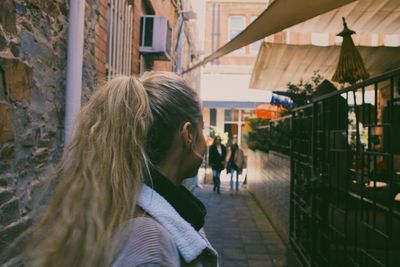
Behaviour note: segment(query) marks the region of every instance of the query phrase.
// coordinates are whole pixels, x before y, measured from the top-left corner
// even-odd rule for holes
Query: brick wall
[[[249,150],[248,159],[248,186],[250,191],[254,196],[285,243],[288,244],[289,238],[289,233],[290,181],[290,160],[287,156],[271,151],[268,153],[264,153],[260,151],[256,151],[256,152]]]
[[[140,73],[140,55],[139,51],[140,31],[140,17],[147,14],[151,14],[163,16],[166,16],[172,29],[172,48],[175,48],[178,31],[178,15],[175,7],[170,0],[163,0],[159,1],[155,0],[147,1],[127,1],[133,5],[133,12],[134,16],[133,20],[132,51],[132,74],[139,75]],[[95,28],[96,37],[95,38],[95,57],[96,59],[98,80],[100,83],[104,81],[106,77],[106,59],[107,23],[108,9],[107,0],[99,0],[99,11],[98,22]],[[173,61],[171,60],[166,61],[158,60],[154,60],[152,69],[157,70],[162,70],[173,71]],[[173,54],[171,58],[176,58],[177,55]]]
[[[54,166],[59,159],[63,149],[66,66],[68,15],[68,6],[64,0],[45,1],[39,0],[0,0],[0,7],[0,255],[0,266],[17,266],[19,259],[15,256],[23,245],[11,246],[22,232],[30,226],[40,213],[41,208],[48,200],[46,190],[52,177]],[[83,101],[87,100],[97,83],[97,69],[95,55],[95,29],[98,19],[98,0],[85,0],[85,19],[83,73]]]
[[[132,74],[140,74],[140,55],[139,51],[140,33],[140,17],[147,14],[150,15],[158,15],[167,16],[170,25],[173,29],[172,37],[174,44],[176,33],[176,27],[173,27],[175,23],[176,17],[176,10],[170,1],[164,0],[160,1],[153,0],[145,2],[148,4],[144,5],[143,1],[134,1],[134,6],[133,37],[132,62]],[[153,70],[167,70],[172,71],[172,61],[154,61]]]
[[[95,55],[97,67],[98,82],[103,83],[106,79],[106,52],[107,30],[108,4],[108,0],[99,0],[99,9],[98,22],[95,27]]]
[[[133,38],[132,59],[132,73],[135,74],[139,74],[140,72],[140,57],[139,50],[140,30],[140,17],[145,14],[145,13],[142,6],[142,1],[135,1],[134,4],[134,11],[133,32]]]
[[[151,62],[153,70],[160,70],[173,71],[174,61],[176,61],[178,55],[175,49],[177,41],[179,26],[179,19],[177,9],[170,0],[150,0],[146,1],[135,1],[134,4],[133,38],[132,61],[132,74],[140,74],[140,55],[139,51],[140,31],[140,17],[144,15],[153,15],[166,16],[172,31],[172,43],[171,45],[172,49],[171,60],[154,60],[147,58]],[[193,85],[198,85],[198,80],[199,75],[196,71],[196,74],[190,76],[195,76],[195,78],[190,77],[190,80],[194,80]],[[182,54],[185,62],[190,61],[189,54],[184,51]],[[185,23],[185,27],[193,28],[195,24],[191,23]],[[186,49],[194,49],[194,42],[189,44],[190,48],[186,47]],[[194,33],[192,32],[191,40],[193,40]],[[189,34],[185,30],[185,34]],[[186,37],[184,37],[185,41]]]

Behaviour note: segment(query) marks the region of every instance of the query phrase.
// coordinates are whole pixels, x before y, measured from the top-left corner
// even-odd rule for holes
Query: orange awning
[[[255,114],[258,118],[270,119],[271,120],[276,119],[280,117],[280,113],[286,110],[286,109],[280,106],[273,105],[269,104],[263,104],[256,107]]]

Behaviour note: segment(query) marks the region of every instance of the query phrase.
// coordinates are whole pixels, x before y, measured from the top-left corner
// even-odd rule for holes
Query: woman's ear
[[[193,140],[192,128],[192,124],[189,122],[185,122],[182,127],[182,134],[183,142],[185,146],[191,147]]]

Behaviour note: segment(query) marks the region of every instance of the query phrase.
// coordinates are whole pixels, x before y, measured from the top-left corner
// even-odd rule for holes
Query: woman
[[[238,146],[237,141],[237,137],[233,137],[231,145],[230,148],[227,153],[226,160],[226,164],[228,173],[230,172],[231,175],[230,180],[230,190],[233,191],[233,184],[234,184],[233,180],[234,172],[236,172],[236,192],[240,191],[239,190],[239,176],[242,172],[244,161],[244,154],[242,149]]]
[[[28,265],[34,266],[217,266],[217,254],[206,238],[202,229],[206,212],[204,205],[189,192],[180,186],[182,179],[196,175],[207,147],[202,132],[203,123],[198,96],[181,78],[174,74],[166,72],[153,72],[145,74],[140,80],[130,77],[120,77],[110,81],[96,92],[82,110],[73,140],[66,151],[59,168],[58,177],[59,181],[54,196],[41,220],[34,230],[29,253]]]
[[[209,165],[210,165],[212,169],[214,186],[213,190],[214,192],[216,191],[219,195],[220,193],[220,174],[223,169],[225,164],[226,150],[225,146],[221,144],[221,137],[217,136],[216,136],[213,143],[210,147],[209,152]]]

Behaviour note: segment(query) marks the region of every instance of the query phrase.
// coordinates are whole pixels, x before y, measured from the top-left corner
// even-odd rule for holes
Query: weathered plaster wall
[[[290,183],[290,160],[287,156],[271,151],[266,153],[259,151],[254,152],[249,149],[248,162],[248,177],[247,181],[250,190],[257,200],[276,230],[287,245],[288,244],[289,238],[289,227]]]

